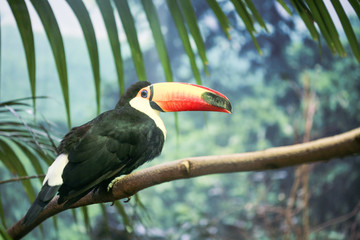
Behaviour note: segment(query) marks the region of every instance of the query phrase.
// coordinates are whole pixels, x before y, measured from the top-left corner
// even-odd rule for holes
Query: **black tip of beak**
[[[229,100],[221,96],[211,92],[204,92],[201,97],[204,101],[213,106],[216,107],[227,110],[230,114],[232,111],[232,106]]]

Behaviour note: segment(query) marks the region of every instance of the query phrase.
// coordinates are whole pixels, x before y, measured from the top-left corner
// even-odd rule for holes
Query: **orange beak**
[[[231,104],[229,100],[226,96],[221,93],[211,89],[201,86],[193,84],[183,83],[168,82],[164,83],[157,83],[147,87],[150,93],[149,100],[152,108],[163,112],[194,111],[214,111],[230,113],[232,112],[232,108]]]

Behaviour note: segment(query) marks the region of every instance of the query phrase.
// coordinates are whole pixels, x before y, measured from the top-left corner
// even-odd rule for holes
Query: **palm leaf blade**
[[[79,22],[82,29],[87,46],[88,51],[92,67],[93,74],[94,80],[96,97],[97,109],[97,114],[101,113],[100,112],[100,76],[99,57],[97,43],[94,29],[88,12],[84,4],[81,0],[67,0],[67,2],[73,11]]]
[[[28,73],[29,77],[31,91],[33,102],[34,111],[36,112],[36,74],[35,76],[36,66],[34,44],[34,40],[32,27],[30,17],[25,1],[14,1],[8,0],[8,3],[15,18],[18,27],[24,48],[26,57]]]
[[[342,56],[346,56],[345,51],[340,40],[339,35],[336,28],[334,23],[325,5],[322,1],[314,1],[314,2],[319,10],[326,28],[328,31],[332,40],[333,41],[339,55]]]
[[[349,0],[349,2],[357,15],[360,20],[360,2],[357,0]]]
[[[229,40],[231,37],[229,33],[230,25],[228,18],[226,16],[219,5],[215,0],[206,0],[210,8],[211,8],[219,22],[220,25],[223,31]]]
[[[307,13],[308,11],[305,5],[304,4],[300,4],[299,2],[295,0],[291,0],[291,2],[294,7],[303,21],[305,25],[309,31],[314,41],[320,41],[318,32],[314,25],[313,21]]]
[[[253,24],[253,20],[252,20],[250,15],[246,9],[245,5],[240,1],[235,0],[231,0],[235,8],[235,9],[243,21],[250,35],[257,50],[260,55],[262,55],[262,52],[260,47],[254,35],[254,32],[256,32]]]
[[[119,39],[118,32],[115,19],[114,12],[109,0],[97,0],[96,2],[100,10],[105,26],[108,36],[114,60],[118,81],[120,92],[120,94],[124,93],[125,84],[124,83],[124,78],[123,65],[122,61],[120,44]]]
[[[197,83],[201,85],[201,79],[199,71],[196,62],[195,56],[192,49],[188,35],[184,22],[183,18],[181,14],[180,9],[177,3],[177,1],[167,0],[167,4],[170,11],[175,24],[181,40],[183,44],[186,53],[189,59],[192,70]]]
[[[290,9],[284,1],[285,0],[277,0],[277,1],[289,15],[292,16],[291,10]]]
[[[349,42],[351,48],[355,56],[360,63],[360,50],[357,39],[354,32],[350,22],[342,6],[339,1],[337,1],[331,0],[332,3],[335,9],[343,27],[345,33]]]
[[[161,27],[154,3],[151,1],[146,0],[142,0],[142,4],[150,26],[153,36],[157,50],[161,63],[163,67],[164,73],[167,81],[172,82],[173,80],[173,76],[172,72],[169,58],[162,32],[161,31]]]
[[[135,23],[132,15],[127,1],[121,0],[114,0],[115,4],[115,5],[120,16],[121,21],[130,47],[132,57],[138,77],[140,81],[145,81],[146,79],[146,74],[144,62],[137,35],[137,32],[135,27]]]
[[[30,161],[32,166],[34,169],[37,175],[40,175],[44,173],[44,172],[39,161],[39,158],[32,148],[28,145],[18,141],[15,141]],[[42,182],[41,178],[40,177],[39,180],[41,184]]]
[[[91,227],[90,220],[88,212],[88,208],[87,206],[83,206],[82,208],[81,206],[81,210],[83,214],[84,219],[84,223],[86,228],[89,233],[91,233],[92,229],[91,231]]]
[[[70,129],[71,125],[70,108],[69,94],[68,79],[66,61],[64,46],[62,36],[56,19],[54,14],[48,1],[44,0],[30,0],[40,18],[50,44],[55,61],[58,73],[64,100],[68,126]]]
[[[129,218],[125,211],[124,207],[123,207],[119,201],[115,201],[115,203],[114,204],[118,212],[122,217],[125,228],[128,231],[126,232],[131,232],[133,231],[133,227]]]
[[[2,200],[1,191],[0,193],[0,218],[2,223],[2,227],[3,225],[6,229],[7,223],[6,225],[6,220],[3,208]]]
[[[25,159],[27,158],[25,154],[22,151],[16,144],[16,143],[7,138],[0,136],[0,143],[4,151],[0,156],[1,159],[7,158],[11,159],[11,163],[13,168],[19,176],[28,176],[28,175],[21,161],[23,161],[20,159]],[[35,192],[30,181],[22,181],[23,186],[26,193],[31,203],[35,198]]]
[[[251,0],[245,0],[246,4],[250,10],[261,27],[265,29],[268,33],[270,31],[268,30],[264,21],[260,14],[257,10],[255,6]]]
[[[182,0],[177,2],[179,3],[179,4],[188,27],[191,34],[194,40],[198,50],[198,53],[203,63],[205,73],[208,75],[208,67],[207,69],[208,61],[206,55],[206,51],[205,47],[200,31],[199,27],[197,23],[196,13],[195,15],[194,9],[190,0]]]

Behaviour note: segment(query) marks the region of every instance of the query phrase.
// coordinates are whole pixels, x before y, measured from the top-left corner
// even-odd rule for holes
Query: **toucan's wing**
[[[101,118],[94,122],[91,128],[81,140],[69,151],[68,156],[69,161],[64,170],[62,175],[63,183],[59,190],[60,197],[59,203],[70,200],[76,198],[75,201],[87,193],[95,186],[104,181],[119,175],[129,173],[135,168],[147,161],[157,156],[161,151],[163,143],[164,137],[160,129],[156,127],[155,123],[144,114],[133,110],[131,114],[125,111],[111,111]]]

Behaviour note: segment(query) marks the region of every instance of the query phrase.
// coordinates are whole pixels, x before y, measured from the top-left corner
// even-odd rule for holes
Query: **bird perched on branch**
[[[141,165],[157,156],[161,153],[166,136],[166,130],[164,124],[159,115],[160,112],[194,111],[214,111],[231,113],[232,107],[227,97],[220,93],[211,89],[196,85],[184,83],[161,83],[151,84],[147,82],[137,82],[129,88],[119,101],[114,109],[103,113],[87,123],[71,129],[65,136],[61,142],[59,148],[60,153],[49,168],[44,180],[41,190],[25,216],[23,222],[24,226],[33,223],[41,212],[58,192],[58,205],[63,203],[70,205],[84,196],[100,184],[109,183],[117,177],[129,173]]]

